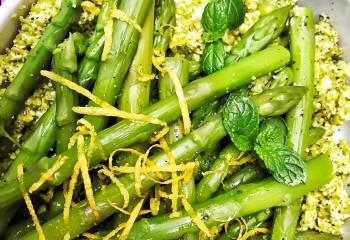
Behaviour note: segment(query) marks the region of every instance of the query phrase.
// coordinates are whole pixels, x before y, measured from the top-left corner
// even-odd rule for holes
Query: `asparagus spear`
[[[279,105],[281,101],[289,105],[288,109],[291,107],[296,105],[304,95],[306,93],[308,93],[308,89],[304,87],[300,86],[283,86],[285,87],[280,87],[264,91],[263,94],[259,94],[252,97],[253,102],[254,102],[258,109],[259,114],[265,116],[275,116],[282,115],[283,109],[278,109],[272,105],[276,104]],[[275,93],[277,91],[280,93],[277,97]]]
[[[136,52],[140,35],[138,31],[134,26],[119,20],[114,20],[115,24],[113,26],[113,40],[110,52],[106,61],[101,64],[93,90],[93,94],[98,97],[113,105],[115,104],[121,88],[122,84],[132,62],[132,60]],[[143,26],[150,8],[152,1],[142,0],[122,0],[120,4],[119,9],[124,12],[139,25]],[[108,122],[108,117],[94,116],[85,116],[85,119],[91,123],[97,132],[105,128]],[[89,102],[88,106],[97,106],[93,103]]]
[[[305,146],[308,148],[312,146],[318,142],[316,141],[318,141],[322,138],[325,133],[325,129],[324,128],[316,127],[312,127],[311,129],[310,127],[307,143]]]
[[[225,66],[229,65],[237,61],[241,58],[257,52],[264,48],[275,39],[280,35],[285,28],[288,17],[289,12],[291,8],[290,6],[287,6],[276,10],[262,17],[243,35],[241,40],[238,43],[232,50],[232,54],[227,56],[225,60]]]
[[[125,111],[134,113],[138,113],[142,112],[145,108],[149,106],[150,90],[150,81],[141,81],[139,75],[146,74],[148,75],[152,73],[153,38],[154,16],[154,6],[151,6],[151,8],[146,19],[140,38],[136,53],[126,78],[123,84],[122,90],[119,99],[118,104],[120,109]]]
[[[68,230],[71,237],[75,237],[91,228],[97,223],[102,221],[116,211],[109,203],[110,202],[120,207],[123,203],[124,199],[118,187],[113,184],[110,184],[105,187],[104,191],[99,192],[94,195],[99,215],[98,221],[95,220],[89,206],[85,206],[81,208],[72,208],[70,212],[69,226],[65,227],[62,215],[59,215],[53,219],[42,225],[47,240],[54,239],[62,239]],[[185,162],[192,158],[197,152],[203,149],[208,145],[218,141],[224,137],[226,133],[221,121],[221,116],[217,116],[202,127],[194,131],[179,141],[170,146],[170,148],[173,153],[177,163],[178,164]],[[130,198],[134,197],[136,193],[133,174],[125,174],[119,178],[129,192]],[[157,165],[167,165],[169,161],[167,155],[163,152],[159,152],[150,158]],[[141,191],[146,192],[156,183],[143,175],[141,175],[142,185]],[[36,237],[37,233],[33,231],[19,239],[32,239]],[[163,174],[164,179],[169,178],[170,174]],[[157,175],[152,173],[150,174],[153,178],[158,179]],[[55,231],[51,231],[54,226]]]
[[[244,216],[276,206],[284,206],[291,203],[305,194],[324,185],[329,182],[332,177],[332,164],[329,158],[323,154],[308,162],[308,179],[307,183],[292,187],[279,183],[271,178],[255,183],[243,185],[234,190],[211,199],[205,202],[194,205],[193,208],[197,216],[204,221],[208,228],[219,225],[232,219]],[[151,218],[143,219],[134,225],[128,237],[129,240],[137,239],[154,240],[176,239],[185,233],[192,233],[200,231],[197,226],[186,212],[181,212],[180,217],[172,218],[168,215],[162,215]]]
[[[202,71],[201,64],[199,62],[193,61],[189,61],[189,69],[190,79],[194,79],[199,75],[203,72]]]
[[[187,60],[178,56],[171,58],[166,58],[165,66],[175,69],[175,71],[180,81],[182,86],[185,87],[189,82],[189,64]],[[159,99],[162,100],[167,98],[175,94],[175,86],[170,78],[169,74],[163,74],[159,79],[158,83],[159,95]],[[179,122],[175,122],[170,125],[170,129],[168,134],[167,134],[166,138],[169,144],[171,144],[176,141],[182,138],[183,134],[182,127]]]
[[[246,84],[251,80],[252,76],[262,76],[283,66],[289,62],[289,52],[285,49],[281,47],[271,47],[253,55],[243,59],[236,63],[213,74],[192,82],[183,89],[187,102],[190,111],[196,109],[201,105],[225,94]],[[160,126],[139,122],[131,122],[128,120],[123,120],[111,127],[98,133],[97,138],[101,143],[105,153],[109,154],[116,149],[119,148],[132,145],[134,143],[146,140]],[[180,110],[176,96],[172,96],[157,103],[146,109],[143,114],[159,118],[167,122],[172,122],[180,116]],[[62,184],[65,180],[71,176],[76,160],[77,153],[75,146],[61,155],[69,157],[54,175],[52,180],[49,184],[55,186]],[[52,158],[43,158],[24,175],[24,186],[26,190],[41,177],[42,172],[46,172],[57,160],[57,156]],[[21,199],[21,192],[18,183],[15,181],[5,183],[0,183],[0,208],[10,205],[14,201]],[[93,166],[103,160],[97,148],[89,164]],[[280,104],[273,104],[278,108],[285,108],[285,102],[281,101]],[[278,96],[278,89],[275,94]],[[252,63],[255,67],[251,68]],[[222,79],[228,79],[223,82]]]
[[[149,106],[150,98],[150,81],[145,82],[140,80],[140,75],[150,75],[152,72],[153,39],[154,15],[154,2],[146,19],[140,38],[137,50],[130,69],[124,82],[118,104],[120,109],[128,112],[139,113]],[[118,157],[119,164],[132,166],[137,162],[137,157],[128,153],[121,153]],[[131,147],[136,150],[143,152],[147,150],[147,144],[143,143],[139,143]]]
[[[197,202],[202,202],[210,198],[218,189],[226,174],[229,169],[229,162],[238,158],[241,152],[232,144],[227,145],[221,152],[219,156],[211,166],[209,170],[209,174],[203,177],[196,187],[196,198]]]
[[[40,80],[39,72],[48,62],[52,52],[56,47],[56,45],[62,41],[73,23],[77,22],[80,14],[80,4],[81,0],[62,0],[61,7],[58,13],[52,20],[46,29],[43,35],[37,44],[30,52],[26,61],[16,77],[7,88],[4,94],[0,99],[0,128],[3,129],[8,128],[13,118],[20,110],[24,102]]]
[[[158,50],[164,57],[169,46],[169,45],[171,30],[171,25],[172,27],[175,23],[175,4],[174,0],[160,0],[158,5],[156,9],[156,16],[154,36],[154,49]]]
[[[79,64],[78,75],[78,83],[85,88],[90,89],[96,80],[100,65],[100,59],[102,54],[104,43],[104,27],[106,26],[109,16],[110,12],[113,6],[118,6],[119,0],[110,0],[105,2],[102,7],[99,15],[97,21],[95,29],[92,35],[89,40],[89,44],[83,58]]]
[[[242,184],[245,184],[253,182],[257,180],[263,179],[266,175],[265,171],[260,167],[254,164],[249,164],[241,169],[236,173],[229,177],[222,185],[222,189],[226,192],[231,190]]]
[[[173,144],[172,149],[176,159],[179,154],[182,158],[177,162],[186,161],[192,158],[196,151],[198,152],[217,142],[224,136],[227,134],[222,128],[222,122],[221,115],[217,113],[210,121],[200,128],[191,133],[190,135]],[[115,186],[110,185],[111,189],[113,198],[105,196],[110,196],[106,191],[100,195],[95,195],[97,205],[101,207],[100,217],[103,216],[101,220],[102,221],[104,217],[108,217],[111,213],[110,205],[104,202],[111,201],[116,204],[119,205],[123,203],[123,197],[119,191]],[[83,232],[91,226],[95,224],[93,217],[92,212],[87,216],[83,215],[91,210],[88,209],[73,209],[71,219],[78,222],[83,222],[77,227],[73,222],[73,226],[70,226],[70,231],[78,232],[81,231]],[[134,177],[132,176],[125,176],[125,181],[121,180],[128,189],[132,189],[129,192],[132,198],[135,194],[134,183],[133,185]],[[49,229],[51,225],[58,226],[63,225],[62,217],[58,216],[47,224]],[[147,178],[142,178],[145,182],[150,181],[148,186],[149,188],[156,183]],[[162,161],[157,161],[156,164],[163,164],[168,162],[163,156]],[[280,108],[284,106],[282,102],[281,105],[275,107]],[[165,179],[170,176],[163,175]],[[161,155],[156,155],[155,158],[156,158]],[[76,210],[77,212],[73,214]],[[60,234],[65,234],[61,232]],[[83,227],[87,228],[82,229]]]
[[[292,84],[293,82],[293,71],[290,67],[286,67],[280,71],[276,76],[274,76],[273,80],[268,83],[267,88],[270,89],[277,87],[287,86]]]
[[[75,131],[77,118],[76,114],[72,111],[72,107],[76,106],[78,103],[78,98],[77,94],[73,91],[59,84],[56,84],[56,123],[58,127],[56,134],[56,152],[59,154],[63,152],[68,149],[69,140]],[[77,57],[75,49],[73,37],[71,35],[68,39],[58,46],[58,47],[53,53],[53,62],[52,67],[54,72],[61,76],[73,81],[73,75],[77,70]]]
[[[312,11],[307,8],[297,8],[293,10],[293,17],[290,26],[290,45],[292,57],[292,66],[294,78],[294,84],[297,85],[305,86],[308,90],[306,94],[296,107],[291,110],[287,115],[288,139],[289,143],[294,150],[302,156],[305,156],[305,150],[307,146],[310,133],[310,129],[312,124],[314,87],[314,72],[315,50],[315,29],[313,15]],[[297,223],[299,217],[301,205],[301,199],[298,199],[296,202],[286,207],[277,209],[273,227],[272,240],[290,240],[294,239]]]
[[[191,120],[192,128],[195,129],[201,126],[201,124],[205,122],[207,118],[212,116],[216,114],[219,108],[222,104],[222,103],[221,99],[216,99],[218,100],[215,100],[206,104],[205,104],[194,111],[191,116],[192,119]]]
[[[246,224],[243,227],[245,231],[248,231],[255,228],[260,226],[268,219],[273,215],[273,211],[270,209],[266,209],[264,210],[248,216],[245,219]],[[227,231],[219,236],[217,239],[220,240],[228,240],[237,238],[239,236],[240,230],[242,226],[238,222],[234,220],[230,225]]]

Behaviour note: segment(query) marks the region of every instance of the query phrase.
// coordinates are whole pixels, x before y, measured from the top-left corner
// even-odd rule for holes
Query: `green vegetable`
[[[118,103],[119,109],[125,111],[133,113],[139,113],[149,106],[151,86],[150,85],[150,81],[139,81],[140,74],[152,74],[153,37],[154,17],[154,3],[153,3],[146,19],[141,35],[136,53],[126,78],[124,81]],[[119,165],[135,166],[138,157],[133,154],[125,152],[125,153],[118,154],[117,160]],[[148,143],[136,143],[130,147],[141,152],[145,152],[148,147]],[[133,205],[136,206],[137,202]]]
[[[259,114],[263,116],[278,116],[284,114],[286,111],[286,109],[289,109],[299,103],[300,101],[307,91],[305,87],[299,86],[287,86],[283,87],[278,87],[273,89],[265,90],[262,94],[256,95],[252,97],[252,101],[254,102],[257,107]],[[276,105],[284,106],[279,109],[274,106]]]
[[[267,169],[273,176],[278,182],[293,186],[306,182],[306,165],[305,161],[301,159],[299,155],[290,148],[289,147],[279,143],[272,142],[262,146],[255,145],[254,149],[264,163],[264,164]]]
[[[205,202],[193,205],[193,208],[197,216],[204,221],[208,228],[218,225],[233,219],[248,215],[276,206],[284,206],[291,203],[305,194],[320,187],[329,182],[332,177],[332,164],[329,158],[325,155],[321,155],[308,162],[308,181],[304,184],[292,187],[277,182],[271,178],[268,178],[259,182],[240,186],[234,190],[211,199]],[[172,218],[168,214],[155,217],[142,219],[134,225],[128,237],[129,240],[139,239],[148,240],[158,240],[175,239],[180,237],[185,233],[194,233],[199,231],[197,226],[186,212],[182,211],[180,217]]]
[[[222,41],[217,41],[212,43],[211,43],[205,47],[202,57],[202,66],[203,72],[207,74],[211,74],[223,68],[224,66],[225,52],[224,45]]]
[[[189,61],[189,69],[190,79],[194,79],[199,76],[202,72],[201,64],[199,62],[195,61]]]
[[[325,130],[324,128],[316,127],[311,127],[309,131],[309,135],[306,146],[307,148],[312,146],[318,142],[324,135],[325,134]]]
[[[96,96],[104,100],[112,105],[116,103],[122,84],[132,62],[134,56],[136,52],[140,36],[140,33],[132,25],[120,20],[114,20],[113,31],[113,40],[110,52],[106,61],[101,64],[95,84],[92,93]],[[149,11],[152,1],[144,0],[122,0],[120,4],[119,9],[141,26],[143,26]],[[94,116],[85,116],[84,118],[92,124],[97,132],[105,128],[108,122],[108,117]],[[89,102],[88,106],[96,106],[96,104]]]
[[[231,190],[239,186],[240,185],[249,183],[262,179],[267,176],[264,170],[264,169],[259,166],[255,164],[250,164],[246,166],[245,166],[241,169],[225,180],[222,185],[222,189],[226,192]]]
[[[73,39],[75,51],[78,57],[82,56],[84,54],[88,46],[87,47],[88,42],[86,36],[83,34],[79,32],[75,32],[71,34],[71,35]]]
[[[215,0],[208,3],[204,9],[202,17],[202,23],[205,34],[204,38],[208,41],[215,41],[221,38],[224,34],[227,29],[235,28],[242,24],[244,20],[244,16],[245,12],[243,2],[242,0]]]
[[[189,82],[189,64],[187,60],[178,56],[171,58],[166,58],[164,65],[171,68],[175,70],[177,76],[182,86],[185,87]],[[162,100],[167,98],[175,94],[175,87],[169,75],[170,74],[161,74],[161,75],[158,81],[159,99]],[[166,137],[167,143],[171,144],[177,141],[183,137],[183,128],[179,122],[176,121],[169,126],[169,131]]]
[[[195,161],[199,162],[199,166],[196,170],[195,173],[195,177],[198,181],[202,178],[202,174],[207,171],[208,171],[211,165],[215,160],[218,156],[220,152],[220,143],[215,143],[215,144],[208,146],[207,147],[207,148],[196,156]],[[211,118],[210,116],[207,121]],[[205,123],[204,121],[203,124]]]
[[[72,24],[78,21],[80,12],[80,0],[63,0],[59,11],[48,26],[40,40],[30,52],[25,63],[15,78],[7,88],[5,92],[0,99],[0,129],[1,135],[6,134],[2,131],[10,126],[14,117],[20,110],[25,101],[39,82],[40,78],[39,73],[48,63],[53,50],[55,49],[57,44],[62,42],[70,28]]]
[[[63,239],[68,229],[71,239],[85,232],[117,211],[117,210],[110,205],[111,202],[117,206],[122,206],[124,199],[118,187],[113,183],[106,186],[103,191],[98,192],[94,194],[95,200],[98,207],[99,218],[96,222],[90,207],[87,204],[80,208],[72,208],[70,212],[69,221],[69,226],[65,226],[62,214],[43,224],[41,224],[47,240]],[[178,164],[186,162],[194,157],[196,153],[202,150],[207,146],[216,142],[223,138],[226,134],[224,127],[222,125],[221,116],[219,115],[210,120],[209,122],[202,127],[192,132],[181,140],[170,146],[170,148],[173,153],[177,163]],[[136,194],[135,189],[134,174],[125,174],[119,178],[129,192],[130,198],[134,198]],[[167,155],[163,152],[158,152],[149,159],[157,165],[167,165],[169,161]],[[151,187],[154,186],[155,182],[143,175],[141,176],[142,182],[142,192],[148,192]],[[31,240],[37,237],[37,231],[33,231],[18,239],[25,240]],[[170,177],[170,174],[163,173],[164,180]],[[161,180],[153,173],[149,175],[156,179]],[[82,204],[87,201],[83,201]]]
[[[159,0],[161,1],[157,1],[159,5],[157,6],[156,11],[154,34],[154,49],[159,50],[161,54],[166,55],[166,52],[169,46],[170,39],[171,37],[172,29],[171,27],[175,25],[175,13],[176,9],[174,0]]]
[[[79,64],[78,75],[78,81],[79,85],[85,88],[90,89],[97,78],[98,73],[100,66],[100,61],[104,45],[104,27],[106,26],[109,16],[110,12],[113,7],[118,5],[119,0],[108,0],[110,1],[105,1],[101,8],[100,14],[99,14],[94,32],[93,33],[89,40],[89,44],[83,58]]]
[[[287,134],[287,129],[285,123],[283,119],[279,117],[272,117],[266,119],[261,123],[258,135],[257,136],[256,141],[260,146],[264,146],[264,145],[277,143],[278,144],[285,144],[285,142]]]
[[[229,162],[238,158],[241,152],[232,144],[230,144],[223,149],[218,157],[211,166],[209,170],[209,174],[203,177],[196,187],[196,198],[197,202],[202,202],[210,198],[219,188],[221,183],[226,176],[229,170],[232,170],[233,166],[231,167],[229,166]]]
[[[201,106],[197,109],[191,114],[191,120],[192,128],[195,129],[199,127],[209,118],[217,113],[222,103],[221,99],[218,99]]]
[[[267,84],[267,89],[272,89],[278,87],[288,86],[292,84],[293,82],[293,72],[291,68],[290,67],[286,67],[280,71],[277,75],[273,76],[273,80]]]
[[[259,227],[268,219],[273,215],[273,211],[270,209],[264,209],[266,210],[249,215],[245,218],[244,219],[246,223],[244,226],[239,225],[241,224],[237,221],[233,220],[229,227],[227,232],[220,235],[217,239],[220,240],[227,240],[234,239],[238,237],[241,229],[243,227],[244,231],[249,231],[252,229]]]
[[[72,108],[78,105],[78,97],[76,93],[68,88],[59,84],[56,84],[56,123],[58,127],[56,134],[56,153],[59,154],[67,150],[68,148],[68,144],[72,135],[73,135],[76,129],[76,125],[77,117]],[[74,82],[74,77],[73,75],[77,70],[77,57],[72,34],[68,39],[58,46],[53,53],[53,62],[52,67],[54,72],[59,75]]]
[[[134,113],[138,113],[142,112],[145,108],[149,106],[150,92],[150,81],[139,81],[140,74],[151,74],[152,72],[153,39],[154,15],[154,6],[151,6],[142,31],[136,53],[126,78],[124,81],[121,93],[119,98],[118,105],[120,109],[125,111]]]
[[[246,58],[214,74],[192,82],[183,89],[187,102],[190,111],[195,109],[204,104],[222,96],[228,92],[238,88],[250,82],[252,76],[262,76],[281,67],[289,62],[289,53],[285,48],[279,47],[272,47],[267,49]],[[97,137],[107,155],[116,149],[132,145],[137,142],[144,141],[156,130],[160,128],[158,125],[154,125],[141,122],[132,122],[128,120],[123,120],[113,126],[98,133]],[[177,97],[173,96],[157,103],[147,108],[143,113],[144,114],[159,118],[167,122],[171,122],[177,119],[181,114]],[[62,154],[68,157],[68,160],[64,162],[62,166],[55,174],[49,184],[55,186],[61,185],[67,179],[71,176],[77,158],[76,148],[74,147]],[[57,160],[57,156],[50,158],[43,158],[34,166],[26,171],[24,178],[24,186],[26,190],[41,177],[42,172],[46,172]],[[0,183],[0,208],[7,206],[21,198],[21,192],[17,180],[12,182]],[[100,153],[97,147],[90,162],[91,167],[102,161]],[[281,105],[273,105],[277,108],[284,108],[285,103],[281,101]],[[249,67],[253,64],[255,64],[254,68]],[[226,82],[221,80],[226,78]]]
[[[257,52],[264,48],[275,39],[280,35],[285,28],[291,6],[287,6],[276,10],[262,17],[243,35],[241,40],[238,43],[232,50],[232,55],[228,55],[225,61],[225,66],[229,65],[237,61],[241,58]]]
[[[223,112],[223,120],[225,128],[230,136],[233,143],[242,151],[250,151],[253,147],[253,142],[258,132],[259,124],[259,114],[255,105],[249,97],[241,95],[235,94],[231,94],[228,99],[225,105]]]
[[[294,78],[294,85],[303,86],[309,89],[302,99],[287,115],[286,121],[288,130],[288,143],[301,157],[305,156],[305,149],[308,144],[308,140],[312,123],[312,118],[314,111],[313,107],[314,91],[314,72],[315,50],[315,26],[313,12],[307,8],[295,8],[292,13],[293,15],[290,26],[290,46],[292,57],[292,66]],[[290,206],[277,210],[281,213],[275,216],[271,240],[293,240],[295,234],[297,223],[299,217],[301,205],[301,200],[299,200]]]

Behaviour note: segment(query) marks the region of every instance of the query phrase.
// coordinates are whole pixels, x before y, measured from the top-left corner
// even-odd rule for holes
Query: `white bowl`
[[[310,7],[314,11],[316,20],[320,14],[324,14],[330,17],[333,24],[341,36],[341,44],[345,50],[345,59],[350,62],[350,0],[299,0],[300,4]],[[6,0],[4,4],[0,8],[0,53],[7,47],[11,45],[12,40],[16,34],[18,23],[18,17],[26,14],[29,9],[31,3],[37,0]],[[335,136],[336,139],[345,138],[350,145],[350,123],[346,123],[340,127],[341,131],[337,132]],[[343,226],[344,231],[343,235],[345,240],[350,238],[350,221]]]

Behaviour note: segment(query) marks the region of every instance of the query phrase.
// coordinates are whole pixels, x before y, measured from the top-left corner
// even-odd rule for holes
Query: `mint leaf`
[[[203,12],[202,19],[202,23],[205,33],[205,39],[210,42],[215,41],[221,38],[224,34],[227,29],[231,28],[235,28],[242,24],[244,20],[244,16],[245,12],[243,2],[242,0],[215,0],[207,4]]]
[[[290,148],[282,144],[277,143],[273,143],[262,146],[255,145],[255,150],[258,155],[263,162],[269,172],[272,174],[276,181],[283,183],[287,185],[294,186],[306,182],[306,170],[307,166],[304,160],[301,159],[299,155]]]
[[[259,124],[259,115],[255,105],[248,96],[244,96],[236,94],[230,94],[230,95],[224,107],[223,112],[223,124],[231,139],[238,149],[242,151],[250,151],[253,147],[253,143],[258,132]]]
[[[270,143],[274,143],[285,144],[285,142],[287,134],[287,128],[283,119],[279,117],[273,117],[265,119],[261,124],[260,127],[259,132],[256,139],[256,143],[262,146],[263,146]]]
[[[203,71],[207,74],[210,74],[219,70],[223,68],[224,66],[225,54],[224,45],[222,41],[217,41],[206,46],[203,53],[202,58],[202,67]]]

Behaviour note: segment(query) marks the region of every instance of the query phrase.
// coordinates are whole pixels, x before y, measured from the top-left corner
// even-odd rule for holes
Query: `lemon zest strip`
[[[119,239],[122,240],[126,240],[128,235],[130,232],[133,225],[141,210],[144,200],[145,199],[141,199],[132,211],[129,218],[126,223],[126,225],[121,234]]]
[[[193,209],[190,204],[185,197],[182,197],[182,203],[183,205],[185,210],[191,218],[192,220],[203,233],[208,237],[212,236],[211,235],[210,231],[206,225],[198,216]]]
[[[22,163],[17,166],[17,177],[18,181],[20,184],[21,191],[26,205],[32,219],[35,225],[36,230],[38,234],[39,240],[45,240],[45,236],[39,220],[35,212],[35,210],[29,195],[28,192],[25,191],[24,184],[24,170],[23,165]]]
[[[41,175],[40,179],[29,188],[29,192],[30,194],[38,190],[45,182],[50,180],[50,179],[54,174],[64,163],[68,158],[67,156],[62,156],[64,157],[59,157],[58,159],[50,169],[46,172]]]
[[[93,192],[91,183],[91,179],[89,175],[88,163],[86,157],[84,149],[85,146],[84,141],[84,137],[83,135],[79,135],[77,141],[78,162],[80,162],[80,164],[81,172],[87,199],[91,208],[93,211],[94,217],[98,220],[99,216],[95,200],[93,196]]]
[[[236,240],[246,240],[252,236],[258,233],[268,233],[269,231],[269,229],[265,228],[255,228],[247,232],[241,237]]]
[[[124,203],[123,208],[126,208],[129,204],[129,193],[128,191],[122,182],[120,182],[118,178],[116,178],[112,172],[106,169],[102,169],[98,171],[109,177],[112,181],[118,188],[123,196],[124,199]]]

